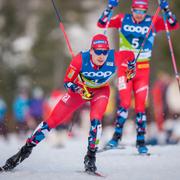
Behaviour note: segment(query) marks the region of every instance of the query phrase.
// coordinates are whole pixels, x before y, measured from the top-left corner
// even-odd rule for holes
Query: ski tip
[[[108,177],[98,172],[94,172],[95,175],[103,178],[104,178]]]
[[[73,133],[72,132],[68,132],[68,137],[72,138],[73,137]]]
[[[96,171],[97,172],[85,171],[84,172],[90,175],[101,177],[105,178],[106,176]]]
[[[95,171],[97,172],[87,171],[83,170],[85,171],[76,171],[79,173],[84,173],[92,176],[96,176],[104,178],[108,177],[104,175],[99,172]]]
[[[99,153],[111,150],[122,150],[126,148],[123,146],[119,146],[117,147],[105,147],[101,149],[100,149],[96,152]]]

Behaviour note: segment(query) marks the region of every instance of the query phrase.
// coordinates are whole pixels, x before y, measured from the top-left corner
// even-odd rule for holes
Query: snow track
[[[132,146],[128,146],[124,149],[119,149],[111,151],[107,151],[97,154],[97,163],[98,171],[106,175],[105,179],[110,180],[180,180],[180,145],[175,145],[173,146],[150,146],[149,151],[153,154],[150,156],[138,156],[136,148]],[[68,141],[65,148],[59,149],[53,147],[46,142],[42,142],[39,146],[34,149],[32,155],[26,160],[21,164],[15,168],[12,172],[6,172],[0,174],[0,180],[61,180],[59,179],[66,180],[83,180],[100,179],[100,177],[96,177],[81,173],[77,173],[77,171],[83,171],[83,159],[86,152],[86,142],[87,142],[85,138],[79,138],[75,139],[72,139]],[[5,140],[0,139],[1,154],[0,159],[0,165],[3,165],[7,158],[16,153],[23,143],[15,138],[11,138],[9,143],[4,141]]]

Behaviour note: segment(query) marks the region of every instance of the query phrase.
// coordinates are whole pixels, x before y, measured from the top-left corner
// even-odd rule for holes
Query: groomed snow
[[[104,179],[111,180],[180,180],[180,145],[166,146],[152,146],[148,148],[152,154],[151,156],[141,156],[137,155],[137,152],[135,147],[131,145],[127,145],[125,149],[121,150],[113,150],[100,153],[97,154],[97,164],[98,170],[108,177]],[[77,172],[83,170],[83,158],[86,152],[86,148],[87,142],[86,138],[78,137],[80,138],[70,139],[66,142],[65,148],[57,148],[53,147],[46,141],[40,143],[38,147],[36,147],[30,157],[21,164],[15,168],[12,172],[0,173],[0,180],[69,180],[82,180],[101,179],[100,177],[96,177]],[[17,152],[18,148],[20,148],[24,143],[13,136],[12,135],[9,142],[7,142],[2,139],[0,139],[1,154],[0,159],[0,164],[3,165],[6,159]]]

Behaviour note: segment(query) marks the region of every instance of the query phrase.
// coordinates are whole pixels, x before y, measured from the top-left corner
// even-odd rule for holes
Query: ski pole
[[[142,43],[139,51],[136,57],[135,58],[135,63],[136,63],[141,53],[144,48],[146,42],[153,27],[153,26],[155,23],[157,19],[158,15],[160,11],[160,8],[159,5],[155,13],[150,26],[147,33],[146,34],[146,35]],[[127,76],[127,84],[130,80],[130,77],[128,73]]]
[[[64,26],[62,22],[62,17],[60,13],[60,10],[58,10],[54,1],[55,0],[52,0],[52,3],[57,17],[59,24],[59,26],[63,33],[66,41],[66,43],[68,47],[68,49],[73,59],[74,55],[70,42],[66,32]],[[91,95],[88,91],[82,79],[82,78],[79,79],[82,81],[84,90],[86,91],[88,95]]]
[[[53,5],[53,7],[54,9],[58,20],[59,26],[63,33],[66,41],[67,47],[68,45],[68,49],[73,59],[74,55],[69,39],[67,35],[62,21],[62,17],[60,13],[60,9],[59,11],[58,9],[54,1],[55,0],[51,0]],[[88,90],[85,84],[84,83],[84,82],[80,75],[77,76],[81,77],[79,79],[81,80],[83,88],[86,93],[87,97],[90,97],[91,95]],[[68,132],[69,136],[72,130],[72,128],[74,123],[72,121],[72,125],[70,126],[69,133]]]
[[[176,77],[179,89],[179,93],[180,91],[180,77],[177,69],[176,60],[175,58],[173,46],[171,38],[170,33],[167,22],[167,17],[166,19],[165,11],[164,13],[162,9],[162,13],[165,27],[166,33],[167,38],[168,42],[171,55],[171,58],[172,62],[175,75],[175,77]],[[160,4],[160,0],[158,0],[159,5]]]
[[[142,43],[139,51],[135,59],[135,61],[136,63],[144,47],[146,42],[153,27],[153,26],[155,23],[157,19],[159,13],[161,9],[158,5],[158,7],[156,11],[152,20],[152,22],[148,30],[148,32],[147,32],[145,37]]]
[[[59,26],[63,33],[68,47],[68,49],[72,57],[74,57],[74,54],[69,40],[65,30],[64,26],[62,22],[62,17],[60,13],[60,10],[58,10],[54,1],[55,0],[51,0],[56,14],[59,24]]]

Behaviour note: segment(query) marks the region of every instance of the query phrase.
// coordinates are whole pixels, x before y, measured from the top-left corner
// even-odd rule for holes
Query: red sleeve
[[[162,17],[158,16],[154,26],[155,26],[155,30],[158,32],[166,30],[165,29],[164,21]],[[177,22],[175,26],[171,26],[167,20],[168,28],[170,30],[174,30],[179,29],[179,23]]]
[[[111,19],[108,26],[110,28],[121,28],[122,26],[122,21],[124,17],[124,14],[119,14],[115,16],[111,18]],[[101,28],[105,28],[106,26],[106,24],[102,25],[98,20],[97,26]]]
[[[128,61],[133,61],[135,57],[133,52],[131,51],[116,51],[115,54],[115,63],[117,67],[121,66],[122,62],[123,63],[127,64]]]
[[[67,68],[64,80],[64,82],[72,82],[76,79],[78,75],[81,70],[82,66],[82,56],[80,52],[78,55],[73,58],[68,68]]]

